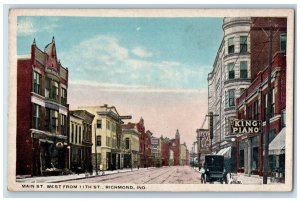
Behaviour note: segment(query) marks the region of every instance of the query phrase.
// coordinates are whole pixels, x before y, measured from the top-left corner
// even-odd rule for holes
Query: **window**
[[[45,81],[45,97],[48,98],[50,97],[50,79],[46,78]]]
[[[97,128],[102,128],[102,120],[100,119],[101,120],[97,120]]]
[[[234,67],[234,63],[229,63],[228,66],[228,79],[234,79],[235,77]]]
[[[110,124],[112,125],[112,132],[116,132],[116,124],[114,123]]]
[[[111,126],[110,128],[110,121],[108,120],[106,120],[106,126],[107,130],[110,130]]]
[[[58,112],[54,110],[51,110],[52,114],[52,121],[51,119],[52,123],[51,122],[52,125],[51,132],[56,133],[57,132],[58,120]]]
[[[247,52],[247,36],[240,36],[240,52],[243,53]]]
[[[228,41],[228,54],[230,54],[234,53],[234,38],[229,38]]]
[[[280,51],[286,51],[286,39],[287,41],[286,33],[282,34],[280,36]]]
[[[78,141],[78,125],[76,125],[75,128],[75,143],[79,142]]]
[[[247,66],[247,62],[245,61],[241,61],[240,64],[240,78],[248,78]]]
[[[79,126],[79,143],[81,143],[82,142],[81,137],[81,126]]]
[[[74,143],[74,124],[72,123],[71,136],[71,142]]]
[[[258,106],[258,101],[257,99],[254,103],[254,120],[258,120],[259,119],[258,115],[259,117]]]
[[[67,93],[66,89],[62,88],[61,89],[61,103],[62,105],[66,105],[67,103],[67,98],[66,100],[67,94]]]
[[[54,81],[53,80],[52,93],[52,97],[51,98],[57,101],[58,91],[58,82]]]
[[[102,136],[98,135],[96,137],[96,146],[101,146],[101,137]]]
[[[265,122],[267,115],[267,106],[268,94],[265,94],[264,97],[264,107],[263,112],[264,110],[264,115],[263,119]]]
[[[248,109],[248,115],[247,113],[248,117],[248,120],[251,120],[252,118],[252,106],[249,106]]]
[[[129,149],[130,147],[130,142],[129,138],[126,138],[125,141],[125,149]]]
[[[41,75],[35,71],[33,71],[33,91],[38,94],[41,94],[40,88],[41,84]]]
[[[66,133],[65,131],[66,131],[65,125],[66,127],[65,123],[66,125],[66,116],[62,114],[61,115],[61,135],[64,135],[65,137]]]
[[[110,137],[106,137],[106,146],[111,147],[111,142]]]
[[[45,115],[45,127],[46,131],[50,131],[50,109],[46,108]]]
[[[271,91],[271,114],[270,118],[273,117],[274,117],[275,113],[275,91],[274,87]]]
[[[33,128],[36,129],[40,129],[40,106],[36,104],[34,104],[33,124],[34,124]]]
[[[228,98],[229,96],[228,104],[229,102],[229,107],[234,106],[235,106],[235,90],[234,89],[230,89],[228,92]]]

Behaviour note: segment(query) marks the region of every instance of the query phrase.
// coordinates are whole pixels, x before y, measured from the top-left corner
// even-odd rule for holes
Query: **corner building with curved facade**
[[[250,58],[250,35],[251,17],[241,17],[235,18],[224,18],[223,23],[223,27],[224,35],[216,56],[213,66],[213,70],[208,75],[208,112],[213,112],[214,115],[213,120],[213,129],[212,150],[214,154],[226,150],[229,156],[234,155],[235,144],[231,139],[229,132],[229,120],[236,117],[236,105],[235,101],[250,84],[251,83]]]

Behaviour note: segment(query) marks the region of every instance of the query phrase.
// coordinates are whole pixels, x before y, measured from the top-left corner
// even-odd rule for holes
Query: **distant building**
[[[136,168],[140,167],[140,156],[139,151],[140,147],[139,138],[139,133],[137,129],[136,124],[130,123],[126,124],[123,124],[122,127],[122,135],[123,155],[123,161],[124,161],[123,166],[120,167],[122,168]]]
[[[187,165],[187,147],[185,143],[184,144],[180,144],[180,165]]]
[[[17,175],[30,175],[34,176],[43,175],[48,175],[55,172],[59,172],[67,166],[68,142],[67,133],[68,126],[67,119],[69,110],[67,103],[68,75],[68,69],[63,67],[57,57],[55,40],[53,36],[52,42],[45,46],[44,50],[40,50],[36,45],[35,40],[31,46],[31,54],[26,56],[18,56],[17,67],[17,125],[16,172]]]
[[[161,167],[162,163],[161,146],[161,142],[160,138],[154,137],[152,137],[151,141],[152,147],[152,151],[151,149],[152,155],[154,158],[154,166],[157,167]]]
[[[145,129],[144,120],[142,117],[139,122],[136,124],[138,131],[140,135],[139,141],[140,145],[140,161],[141,167],[148,167],[152,166],[151,145],[151,132],[149,131],[146,132]]]
[[[69,129],[70,133],[69,137],[70,147],[70,164],[72,164],[68,167],[74,171],[87,171],[92,172],[92,124],[94,117],[94,115],[84,110],[77,110],[73,111],[70,111],[70,120]]]
[[[162,165],[164,166],[168,166],[179,165],[180,163],[180,135],[178,129],[177,130],[175,135],[175,139],[172,139],[161,137],[161,143],[162,161]]]

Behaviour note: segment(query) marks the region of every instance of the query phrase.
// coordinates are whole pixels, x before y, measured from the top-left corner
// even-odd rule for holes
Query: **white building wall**
[[[250,84],[250,45],[250,18],[224,18],[224,22],[223,26],[224,36],[219,49],[217,53],[215,61],[212,72],[208,75],[208,88],[209,94],[208,107],[208,111],[218,116],[214,117],[214,129],[213,150],[217,151],[224,145],[228,143],[226,140],[225,136],[228,135],[229,130],[228,121],[229,117],[235,117],[235,106],[229,107],[225,105],[226,93],[231,89],[235,89],[235,100],[241,93],[241,88],[247,88]],[[247,71],[248,79],[240,79],[240,61],[247,61]],[[247,36],[247,53],[240,53],[240,36]],[[229,81],[228,76],[229,74],[227,65],[230,63],[234,63],[234,72],[235,77]],[[234,54],[228,54],[228,39],[234,37]]]

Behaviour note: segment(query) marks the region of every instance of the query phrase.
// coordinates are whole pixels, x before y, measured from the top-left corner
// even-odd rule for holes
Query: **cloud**
[[[141,29],[141,27],[138,27],[137,26],[136,31],[140,31]]]
[[[154,88],[150,86],[136,85],[127,85],[115,83],[105,83],[96,81],[82,80],[74,80],[76,81],[71,80],[70,82],[69,80],[69,84],[73,86],[76,86],[76,88],[81,88],[85,87],[90,88],[96,88],[100,91],[117,92],[132,92],[153,93],[172,93],[194,94],[205,93],[206,91],[207,90],[189,89],[184,89],[176,88],[178,89],[170,88]]]
[[[153,55],[153,53],[149,51],[148,51],[145,49],[141,47],[137,47],[132,50],[133,54],[139,57],[143,58],[152,57]]]
[[[130,49],[120,42],[117,38],[110,35],[97,35],[74,45],[71,49],[63,53],[59,53],[59,57],[63,65],[69,68],[70,76],[70,80],[76,80],[97,81],[103,83],[115,83],[134,86],[135,85],[142,86],[146,86],[157,89],[157,88],[170,89],[190,89],[188,88],[198,89],[207,85],[200,82],[202,76],[207,76],[206,67],[201,67],[193,66],[176,61],[166,60],[159,58],[149,57],[154,54],[141,46]],[[140,57],[134,57],[138,55]]]
[[[34,34],[40,32],[52,32],[55,30],[53,29],[57,27],[56,21],[57,23],[58,19],[54,17],[46,21],[39,22],[39,20],[28,17],[23,17],[19,19],[18,20],[17,27],[17,31],[18,35],[23,36],[33,35]]]

